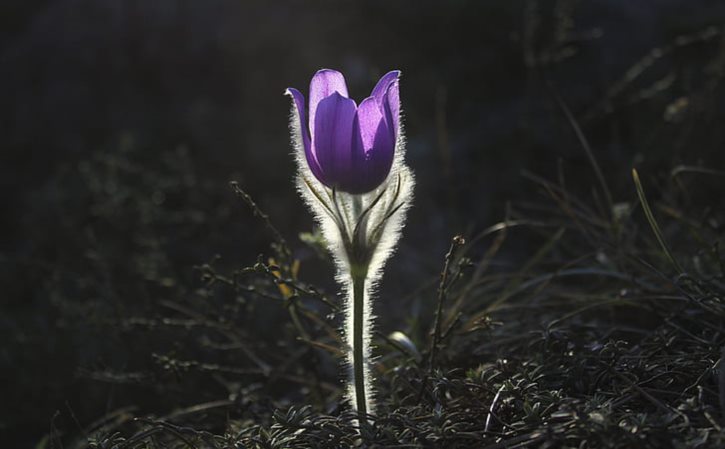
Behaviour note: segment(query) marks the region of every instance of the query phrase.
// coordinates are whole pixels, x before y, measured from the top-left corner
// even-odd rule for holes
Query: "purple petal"
[[[400,71],[395,70],[388,73],[381,78],[373,90],[371,96],[377,99],[381,109],[386,112],[388,123],[392,123],[391,132],[397,137],[399,126],[399,116],[400,112],[399,99],[399,83]]]
[[[355,102],[336,92],[319,102],[314,124],[313,143],[313,152],[321,168],[324,179],[318,178],[325,184],[338,184],[351,172],[353,124],[357,107]]]
[[[306,158],[307,159],[308,165],[316,178],[320,179],[322,175],[322,172],[316,159],[312,151],[310,137],[306,119],[305,108],[305,101],[303,94],[294,88],[288,88],[285,93],[292,97],[296,109],[297,115],[296,119],[298,120]]]
[[[372,190],[382,183],[388,176],[393,162],[395,146],[395,139],[377,100],[373,97],[369,97],[362,102],[358,108],[355,120],[355,128],[356,134],[353,146],[353,164],[355,171],[348,180],[346,191],[353,193],[364,193]]]
[[[380,127],[384,127],[386,132],[388,129],[384,115],[376,99],[372,97],[368,97],[359,105],[356,118],[357,129],[360,138],[359,142],[361,146],[355,150],[355,154],[360,149],[363,157],[374,147],[376,136]]]
[[[380,104],[382,104],[384,95],[388,90],[389,86],[393,83],[398,81],[400,74],[400,70],[393,70],[384,75],[378,82],[374,88],[371,94],[372,97],[376,98]]]
[[[288,88],[284,94],[291,96],[294,102],[296,109],[297,113],[297,117],[300,122],[300,128],[303,140],[306,148],[309,147],[309,142],[310,140],[308,127],[306,122],[305,103],[304,95],[301,92],[294,88]]]
[[[383,107],[389,119],[393,124],[392,130],[396,140],[399,133],[400,109],[399,84],[396,79],[396,81],[390,84],[384,97]]]
[[[313,77],[310,83],[309,97],[309,114],[310,118],[309,125],[313,140],[314,139],[316,123],[316,116],[317,110],[321,101],[336,92],[343,97],[348,97],[348,92],[344,76],[338,71],[327,69],[321,69]]]

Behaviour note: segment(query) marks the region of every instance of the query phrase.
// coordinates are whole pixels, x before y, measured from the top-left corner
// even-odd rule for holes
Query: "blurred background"
[[[523,170],[551,180],[565,178],[568,189],[590,193],[595,180],[587,156],[555,98],[562,97],[588,139],[618,202],[634,199],[630,168],[641,167],[653,196],[676,164],[724,168],[725,3],[719,0],[551,0],[451,1],[85,0],[5,0],[0,7],[0,280],[2,287],[0,321],[0,434],[15,447],[31,447],[52,429],[71,434],[110,410],[130,404],[146,412],[180,405],[147,383],[149,359],[160,343],[142,332],[129,334],[129,317],[151,316],[157,303],[202,294],[198,266],[213,262],[220,272],[253,264],[260,254],[268,255],[271,236],[228,186],[236,180],[285,236],[300,262],[300,276],[334,293],[332,269],[308,243],[314,224],[294,190],[288,127],[290,104],[282,92],[291,85],[306,93],[310,77],[321,67],[343,71],[354,99],[363,99],[385,71],[400,69],[408,161],[417,178],[416,198],[397,254],[383,280],[380,296],[392,305],[379,325],[385,329],[411,315],[410,305],[396,307],[397,299],[437,273],[452,234],[475,232],[505,218],[507,200],[536,200],[536,187],[521,176]],[[722,206],[722,183],[695,200]],[[271,333],[275,325],[273,316],[264,325]]]

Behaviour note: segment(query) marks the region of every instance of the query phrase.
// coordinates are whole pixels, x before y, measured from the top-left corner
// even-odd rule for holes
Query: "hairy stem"
[[[355,273],[352,276],[353,298],[353,307],[352,314],[353,324],[352,349],[353,379],[357,409],[361,426],[365,425],[367,421],[366,417],[367,413],[367,394],[365,384],[365,363],[364,356],[365,352],[364,347],[365,342],[364,337],[364,327],[365,323],[364,316],[365,274]]]

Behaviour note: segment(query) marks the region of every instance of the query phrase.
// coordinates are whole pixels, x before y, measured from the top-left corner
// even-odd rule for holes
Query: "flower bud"
[[[349,96],[344,76],[335,70],[324,69],[317,72],[311,80],[309,92],[309,108],[305,110],[305,98],[299,91],[293,88],[286,90],[294,99],[307,163],[314,176],[324,185],[342,192],[361,194],[374,190],[386,180],[392,168],[399,131],[399,113],[400,109],[398,79],[400,71],[392,71],[382,77],[369,96],[358,105]],[[310,120],[306,124],[307,114]]]

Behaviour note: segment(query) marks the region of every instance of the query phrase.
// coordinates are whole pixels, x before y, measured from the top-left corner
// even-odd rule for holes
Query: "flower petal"
[[[344,77],[340,72],[329,69],[321,69],[313,77],[310,83],[309,97],[309,115],[310,117],[309,126],[312,137],[314,139],[316,123],[316,115],[319,103],[324,99],[336,92],[343,97],[348,97],[348,91]]]
[[[360,138],[358,141],[359,145],[354,151],[356,155],[360,154],[364,157],[367,153],[373,149],[379,128],[384,127],[387,131],[387,126],[383,111],[374,97],[369,97],[362,101],[358,108],[356,119],[357,130]]]
[[[378,82],[374,88],[371,94],[372,97],[376,98],[380,104],[382,104],[384,95],[387,92],[390,85],[398,80],[400,75],[400,70],[393,70],[384,75]]]
[[[315,118],[312,151],[321,168],[324,179],[320,178],[322,182],[328,185],[337,185],[351,174],[353,124],[357,107],[354,101],[344,97],[339,92],[335,92],[319,102]]]
[[[288,88],[285,92],[285,94],[291,96],[293,100],[299,122],[301,135],[305,144],[305,148],[309,147],[310,139],[308,127],[306,121],[305,101],[304,96],[301,92],[294,88]]]
[[[390,84],[384,97],[384,104],[383,106],[386,111],[386,114],[389,114],[389,118],[392,122],[392,129],[394,137],[397,139],[399,133],[400,111],[400,106],[399,85],[396,79],[396,81]]]
[[[353,166],[356,170],[348,179],[347,191],[351,193],[363,193],[373,190],[386,179],[390,171],[394,157],[395,145],[395,138],[377,100],[373,97],[369,97],[362,102],[358,108],[355,120],[355,130],[356,134],[353,146]]]
[[[288,95],[292,97],[295,109],[292,111],[296,113],[296,117],[292,120],[297,120],[307,162],[314,176],[320,180],[322,176],[322,172],[311,148],[311,141],[308,127],[306,119],[304,95],[295,88],[288,88],[284,94]]]

